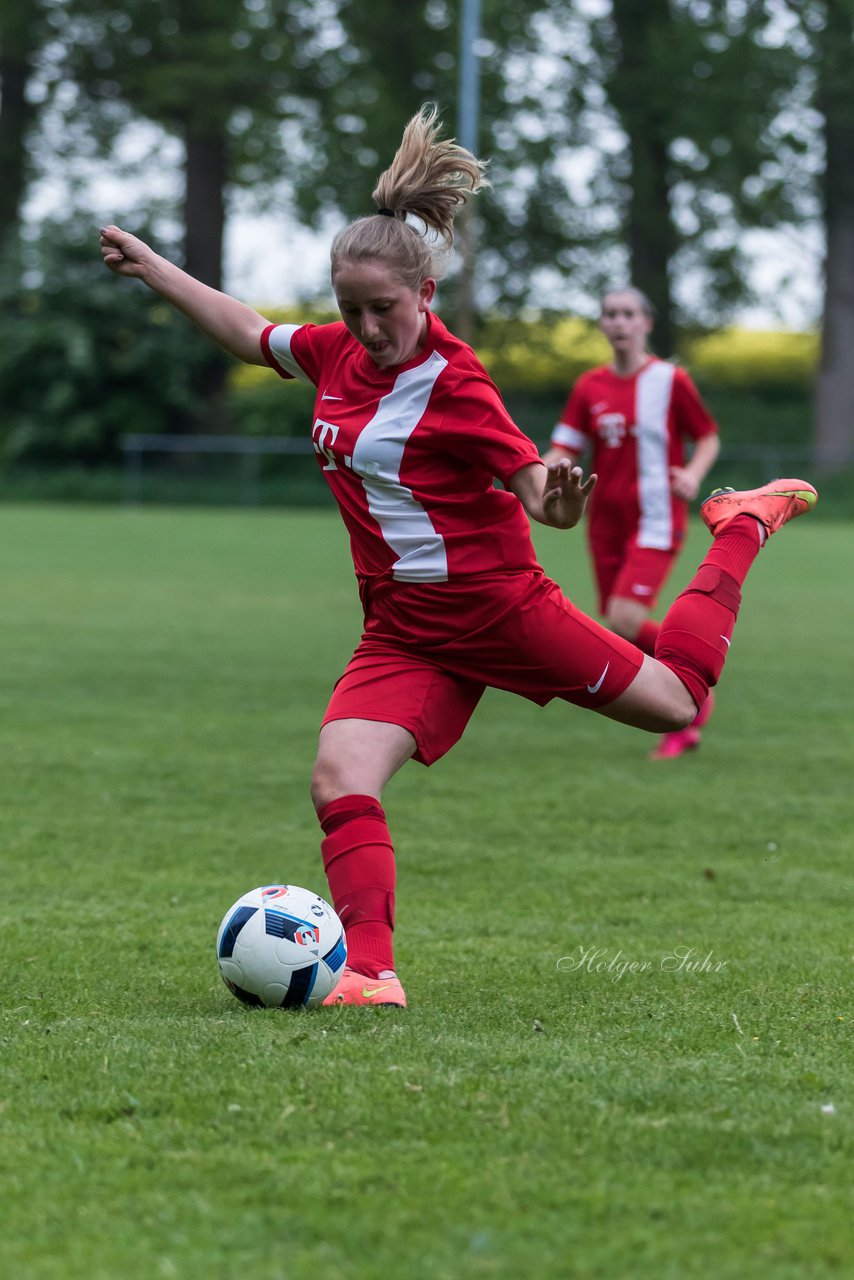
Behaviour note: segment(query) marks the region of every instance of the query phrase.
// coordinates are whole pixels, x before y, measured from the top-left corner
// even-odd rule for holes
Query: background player
[[[437,262],[433,236],[450,246],[455,212],[483,184],[483,165],[457,144],[439,140],[435,112],[425,108],[408,123],[398,153],[373,192],[377,213],[357,220],[338,235],[332,246],[332,281],[343,324],[271,325],[253,309],[195,280],[117,226],[101,229],[102,260],[117,274],[140,278],[236,357],[309,382],[316,390],[312,435],[319,463],[347,526],[365,617],[363,635],[332,695],[320,730],[311,794],[324,835],[321,848],[332,901],[346,928],[349,966],[328,1003],[406,1005],[393,954],[395,855],[381,800],[385,784],[411,758],[430,765],[458,741],[487,685],[514,692],[542,705],[556,697],[655,733],[688,725],[723,669],[740,601],[740,584],[768,534],[814,505],[816,492],[803,481],[780,481],[750,493],[713,495],[703,508],[715,540],[696,576],[667,613],[654,659],[576,609],[539,567],[531,541],[529,519],[563,529],[578,523],[594,483],[564,459],[547,469],[532,441],[509,418],[499,394],[470,347],[454,337],[431,311]]]
[[[719,453],[717,427],[689,376],[680,367],[655,357],[647,347],[654,320],[651,303],[639,289],[628,287],[609,290],[602,298],[599,326],[612,348],[612,362],[585,372],[573,387],[544,459],[549,464],[566,457],[573,460],[592,447],[591,469],[599,477],[588,515],[588,542],[598,590],[599,610],[610,628],[653,656],[660,623],[649,618],[685,538],[688,507]],[[690,727],[664,736],[651,758],[671,758],[699,745],[701,728],[711,712],[711,697]],[[690,462],[685,460],[685,443],[695,442]]]

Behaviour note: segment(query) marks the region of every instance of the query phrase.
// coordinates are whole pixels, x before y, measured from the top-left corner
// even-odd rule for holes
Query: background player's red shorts
[[[680,547],[662,550],[637,546],[636,534],[626,539],[612,532],[589,529],[589,542],[598,592],[600,614],[606,614],[608,601],[613,597],[635,600],[652,610],[676,560]]]
[[[526,571],[520,573],[477,575],[448,583],[408,584],[386,583],[366,593],[366,623],[362,639],[333,693],[323,723],[352,717],[398,724],[412,732],[418,746],[415,758],[428,765],[446,753],[462,734],[486,686],[512,691],[542,706],[557,697],[595,710],[614,700],[630,685],[643,661],[643,653],[578,610],[542,572]]]

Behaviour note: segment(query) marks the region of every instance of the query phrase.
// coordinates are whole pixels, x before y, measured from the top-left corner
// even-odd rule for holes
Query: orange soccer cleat
[[[762,523],[770,535],[790,520],[811,510],[818,500],[818,493],[811,484],[799,479],[778,479],[756,489],[739,491],[729,488],[718,488],[701,504],[700,511],[702,518],[714,536],[721,532],[738,515],[751,515]]]
[[[373,980],[345,966],[340,982],[330,995],[323,1000],[323,1005],[371,1005],[381,1007],[396,1007],[405,1008],[407,1004],[405,993],[396,975],[391,971],[386,971],[386,975]]]

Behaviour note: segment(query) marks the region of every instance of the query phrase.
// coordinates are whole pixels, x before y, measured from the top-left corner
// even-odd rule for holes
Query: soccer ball
[[[346,944],[341,920],[328,903],[310,890],[296,886],[277,884],[253,889],[238,899],[226,913],[219,927],[216,946],[220,973],[227,987],[240,1000],[249,1005],[290,1008],[318,1006],[337,986],[346,958]]]

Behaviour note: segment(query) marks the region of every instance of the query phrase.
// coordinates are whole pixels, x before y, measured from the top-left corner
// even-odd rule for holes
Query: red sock
[[[634,640],[635,645],[646,654],[653,656],[655,652],[655,647],[662,622],[647,619],[643,622]]]
[[[739,516],[717,537],[690,584],[676,599],[663,620],[656,646],[655,657],[673,670],[689,691],[698,708],[703,708],[710,687],[716,685],[725,662],[741,599],[741,585],[761,546],[759,528],[752,516]]]
[[[320,846],[333,904],[345,928],[348,952],[347,966],[375,980],[381,972],[394,969],[392,938],[394,919],[395,862],[393,847],[383,808],[374,796],[350,795],[329,802],[318,811],[318,818],[326,837]]]
[[[716,565],[742,585],[753,562],[758,554],[766,539],[765,529],[756,518],[748,515],[740,515],[729,524],[716,538],[709,549],[703,563]]]

